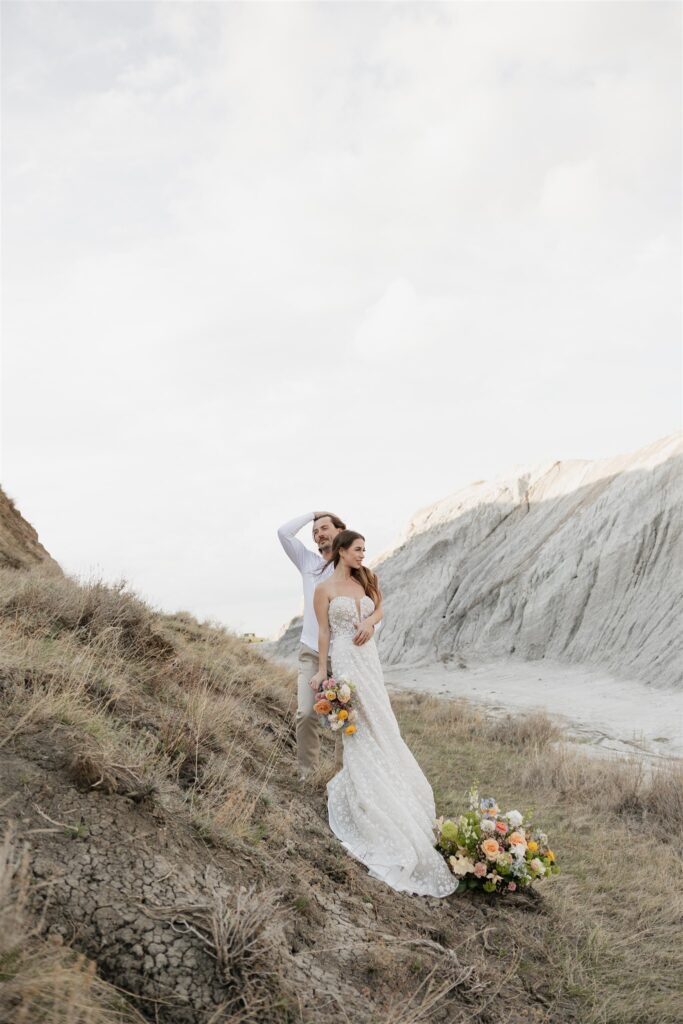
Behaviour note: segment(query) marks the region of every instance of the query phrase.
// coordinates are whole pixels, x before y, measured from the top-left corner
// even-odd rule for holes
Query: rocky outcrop
[[[11,499],[0,489],[0,566],[7,566],[13,568],[26,568],[40,563],[57,571],[62,571],[39,541],[37,532],[22,516]]]
[[[383,554],[375,565],[385,594],[385,620],[380,647],[384,663],[412,663],[512,656],[528,659],[551,657],[574,663],[590,663],[664,687],[683,685],[681,573],[682,555],[683,437],[674,434],[635,452],[609,459],[560,461],[524,468],[492,482],[480,481],[417,513],[394,549]],[[283,654],[291,626],[278,645]]]

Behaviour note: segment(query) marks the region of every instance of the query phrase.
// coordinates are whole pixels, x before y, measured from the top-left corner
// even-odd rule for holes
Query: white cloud
[[[402,277],[390,283],[377,302],[368,309],[355,334],[354,341],[356,351],[360,356],[383,360],[389,357],[398,358],[408,352],[417,350],[429,344],[433,335],[434,322],[438,317],[438,311],[431,306],[428,300],[421,300],[411,282]]]
[[[595,158],[589,158],[571,165],[557,165],[550,170],[544,181],[539,204],[542,214],[552,219],[566,220],[575,223],[579,222],[584,225],[594,220],[602,208],[602,197]]]

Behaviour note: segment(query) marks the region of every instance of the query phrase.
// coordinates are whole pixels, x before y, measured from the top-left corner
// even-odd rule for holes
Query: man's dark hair
[[[346,530],[346,525],[339,517],[332,513],[324,512],[314,518],[314,523],[320,519],[329,517],[331,520],[335,528],[342,530]]]

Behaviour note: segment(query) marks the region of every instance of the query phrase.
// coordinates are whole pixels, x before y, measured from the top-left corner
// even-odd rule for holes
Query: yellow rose
[[[538,850],[538,846],[537,842],[533,841],[529,841],[528,846],[528,850],[533,853],[537,851]]]
[[[551,863],[555,861],[555,855],[553,851],[552,850],[548,850],[546,854],[546,856],[551,862]]]
[[[340,720],[344,720],[348,718],[349,712],[345,709],[343,709],[339,711],[338,715],[338,719]]]
[[[328,700],[332,700],[335,699],[336,695],[336,691],[334,690],[328,690],[325,692],[325,696]]]
[[[344,730],[347,735],[350,735],[356,732],[356,726],[353,724],[349,724]]]

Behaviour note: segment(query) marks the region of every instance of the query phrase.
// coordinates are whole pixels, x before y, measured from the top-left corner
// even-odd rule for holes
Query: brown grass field
[[[672,1024],[680,1020],[683,794],[681,765],[669,762],[648,773],[639,761],[594,761],[564,741],[545,714],[491,721],[467,703],[407,694],[392,698],[404,736],[434,787],[438,813],[458,814],[472,783],[507,807],[531,814],[550,836],[562,873],[529,893],[497,898],[476,893],[441,901],[394,893],[368,878],[364,868],[347,856],[326,827],[325,785],[332,772],[332,739],[324,734],[322,767],[306,788],[295,781],[294,676],[224,630],[198,622],[187,614],[159,615],[121,585],[83,584],[39,568],[0,570],[0,838],[0,1019],[35,1024],[111,1024],[115,1022],[363,1024],[574,1022],[582,1024]]]

